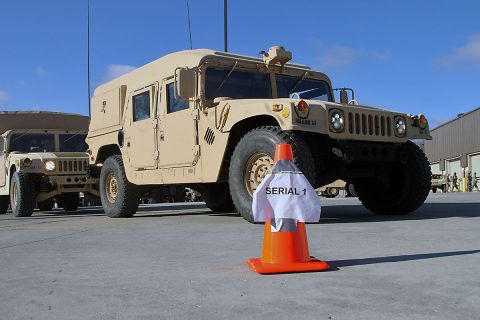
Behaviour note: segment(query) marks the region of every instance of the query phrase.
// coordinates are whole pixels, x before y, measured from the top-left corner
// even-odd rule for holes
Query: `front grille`
[[[347,121],[347,129],[350,134],[353,134],[367,136],[377,136],[388,137],[392,136],[392,123],[393,119],[391,116],[364,114],[360,112],[348,112]]]
[[[58,172],[63,173],[85,173],[87,169],[89,163],[85,160],[59,160],[58,163]]]

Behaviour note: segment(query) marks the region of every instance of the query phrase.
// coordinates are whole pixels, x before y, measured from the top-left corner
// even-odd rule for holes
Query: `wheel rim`
[[[257,188],[266,175],[271,169],[273,166],[273,160],[270,156],[265,153],[256,153],[249,158],[247,162],[245,167],[244,178],[244,185],[248,193],[252,196],[254,192]]]
[[[106,193],[107,199],[110,203],[114,203],[117,197],[118,193],[118,184],[117,179],[113,172],[109,172],[107,176],[105,182]]]
[[[18,188],[16,183],[14,181],[12,188],[12,192],[13,200],[12,198],[13,206],[16,207],[17,207],[18,197]]]

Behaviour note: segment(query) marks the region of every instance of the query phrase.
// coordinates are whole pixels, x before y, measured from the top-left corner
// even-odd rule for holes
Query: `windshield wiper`
[[[233,71],[234,71],[238,64],[238,61],[235,62],[235,63],[228,73],[225,77],[220,84],[217,89],[218,90],[220,89],[229,77]]]
[[[292,94],[299,84],[304,80],[308,73],[308,71],[304,73],[302,77],[302,78],[299,79],[295,84],[289,93],[289,95]]]
[[[28,130],[24,133],[12,140],[11,143],[12,143],[18,140],[26,135],[31,131],[34,129],[30,129]]]
[[[64,142],[68,142],[69,141],[75,137],[83,133],[83,131],[78,131],[78,132],[72,135],[68,138],[64,140]]]

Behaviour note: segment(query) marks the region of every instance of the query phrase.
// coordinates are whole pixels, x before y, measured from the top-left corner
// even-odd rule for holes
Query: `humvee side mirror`
[[[340,103],[344,104],[348,104],[349,100],[347,91],[343,90],[341,90],[340,93]]]
[[[182,68],[176,68],[174,76],[175,95],[180,98],[186,100],[190,99],[195,97],[196,93],[196,73],[194,69]]]

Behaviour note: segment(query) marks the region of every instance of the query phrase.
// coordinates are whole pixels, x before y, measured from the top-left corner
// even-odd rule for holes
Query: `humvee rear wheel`
[[[38,203],[38,209],[41,211],[50,211],[53,209],[54,205],[54,197],[50,198]]]
[[[296,163],[310,182],[313,184],[315,180],[315,169],[314,160],[309,148],[301,138],[293,133],[282,131],[278,126],[265,126],[254,129],[246,134],[237,145],[231,158],[229,173],[229,182],[230,192],[234,204],[237,210],[244,219],[252,223],[254,222],[252,208],[253,194],[256,189],[270,169],[272,168],[276,144],[291,144]]]
[[[7,211],[9,206],[9,202],[10,200],[8,195],[3,195],[1,196],[0,197],[0,214],[6,214]]]
[[[378,214],[407,214],[417,209],[423,204],[431,189],[431,171],[429,163],[423,151],[414,143],[409,141],[405,146],[407,154],[407,159],[405,164],[398,163],[385,168],[385,170],[374,179],[363,180],[355,181],[355,188],[359,199],[367,209]]]
[[[72,212],[77,210],[79,205],[79,194],[78,192],[76,193],[65,193],[61,195],[61,198],[63,205],[64,210],[68,212]]]
[[[211,184],[205,184],[201,186],[201,193],[203,200],[210,209],[215,212],[227,212],[232,211],[236,208],[233,203],[228,184],[224,183],[213,183]]]
[[[138,186],[129,182],[126,176],[122,158],[119,154],[108,158],[107,158],[102,167],[100,175],[100,193],[102,205],[105,212],[108,216],[114,218],[129,217],[133,216],[138,208],[140,197],[140,191]]]
[[[33,182],[28,175],[22,172],[15,172],[12,177],[10,188],[10,202],[13,215],[17,217],[24,217],[31,216],[33,212],[35,205],[35,190]]]

